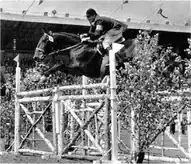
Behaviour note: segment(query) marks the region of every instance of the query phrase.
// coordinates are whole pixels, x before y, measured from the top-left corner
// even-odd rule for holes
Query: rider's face
[[[92,23],[93,23],[95,19],[95,15],[88,15],[86,16],[89,22]]]

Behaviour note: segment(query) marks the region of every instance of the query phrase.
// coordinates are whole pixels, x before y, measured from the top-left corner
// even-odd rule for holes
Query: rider
[[[81,36],[83,42],[83,37],[90,37],[91,40],[96,41],[103,41],[102,44],[104,51],[102,51],[104,55],[102,65],[103,67],[107,65],[109,61],[109,51],[111,48],[111,44],[120,40],[124,39],[122,35],[125,30],[126,30],[127,26],[123,23],[117,20],[107,17],[103,16],[99,16],[95,10],[91,8],[89,8],[86,12],[86,16],[87,18],[90,23],[90,28],[88,34]],[[102,67],[101,69],[103,69]]]

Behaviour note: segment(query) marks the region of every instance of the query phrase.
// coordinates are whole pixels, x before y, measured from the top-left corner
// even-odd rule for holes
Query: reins
[[[80,43],[76,44],[72,46],[68,47],[64,49],[59,50],[49,53],[48,56],[55,55],[53,54],[58,54],[58,53],[66,51],[76,47],[82,44],[83,43]]]

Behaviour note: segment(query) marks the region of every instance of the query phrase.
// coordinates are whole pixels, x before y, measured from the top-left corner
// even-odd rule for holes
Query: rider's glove
[[[88,37],[88,34],[81,34],[80,37],[81,40],[86,37]]]
[[[90,37],[85,37],[81,39],[81,42],[85,43],[83,42],[88,42],[89,39],[90,41]]]

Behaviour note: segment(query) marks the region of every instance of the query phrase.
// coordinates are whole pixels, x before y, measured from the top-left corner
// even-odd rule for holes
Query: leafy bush
[[[161,48],[158,44],[158,35],[151,36],[146,32],[140,32],[136,40],[137,40],[136,55],[131,62],[125,64],[125,69],[121,70],[121,74],[117,76],[118,87],[119,111],[121,111],[120,119],[124,122],[129,129],[128,125],[130,125],[130,115],[132,109],[135,113],[136,130],[138,143],[139,146],[138,155],[143,154],[159,133],[164,126],[169,122],[173,115],[173,113],[176,113],[179,108],[188,102],[184,99],[179,103],[166,102],[162,101],[164,95],[158,93],[161,91],[170,91],[172,96],[174,90],[178,89],[182,89],[187,87],[187,74],[191,72],[189,67],[191,66],[190,61],[181,59],[179,55],[173,52],[172,51],[172,47]],[[182,72],[184,68],[186,71]]]

